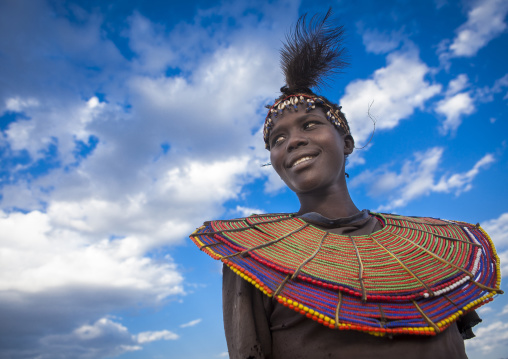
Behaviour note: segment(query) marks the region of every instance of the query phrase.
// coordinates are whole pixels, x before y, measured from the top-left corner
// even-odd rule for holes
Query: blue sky
[[[276,97],[283,81],[278,65],[278,48],[286,30],[305,12],[326,11],[331,4],[346,30],[351,65],[323,94],[342,105],[359,148],[366,144],[373,129],[367,111],[377,120],[375,135],[369,145],[350,156],[347,168],[351,195],[358,207],[379,211],[480,222],[496,242],[504,274],[508,275],[508,157],[507,150],[508,58],[507,2],[502,0],[450,1],[272,1],[262,4],[248,1],[218,2],[2,0],[0,4],[0,358],[227,358],[221,318],[221,266],[196,249],[186,236],[207,219],[241,217],[255,212],[291,212],[299,209],[296,197],[283,186],[271,167],[260,167],[269,160],[260,133],[265,113],[264,106]],[[502,358],[508,354],[508,300],[502,296],[479,311],[485,322],[476,328],[477,338],[466,342],[470,358]]]

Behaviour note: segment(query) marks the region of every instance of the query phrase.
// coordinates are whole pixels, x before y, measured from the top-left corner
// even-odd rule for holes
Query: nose
[[[287,141],[287,151],[290,152],[295,149],[301,146],[304,146],[308,144],[308,139],[304,136],[302,134],[298,133],[299,134],[294,134],[290,136],[290,137]]]

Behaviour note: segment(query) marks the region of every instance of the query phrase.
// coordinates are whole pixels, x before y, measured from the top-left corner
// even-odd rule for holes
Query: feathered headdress
[[[332,14],[331,7],[323,18],[315,14],[307,25],[306,19],[307,15],[303,15],[298,21],[293,31],[289,32],[286,36],[286,40],[280,52],[281,56],[281,66],[286,81],[286,85],[281,91],[285,93],[302,91],[306,92],[310,92],[310,88],[315,88],[320,89],[326,84],[326,80],[329,75],[339,72],[349,64],[344,60],[346,51],[342,44],[343,42],[344,30],[343,26],[333,27],[327,21]]]
[[[307,103],[307,111],[313,109],[316,105],[324,107],[327,117],[341,132],[349,134],[350,130],[346,119],[339,107],[321,96],[316,95],[310,88],[320,89],[326,85],[327,78],[332,74],[339,72],[349,64],[345,59],[345,49],[342,44],[344,32],[343,26],[332,26],[329,22],[332,13],[331,7],[324,16],[314,15],[307,24],[305,14],[299,19],[294,29],[287,34],[285,43],[280,51],[281,57],[281,67],[287,84],[281,88],[281,95],[270,108],[265,120],[264,133],[265,147],[269,150],[269,134],[273,124],[273,119],[282,114],[284,109],[288,108],[297,111],[299,104]]]

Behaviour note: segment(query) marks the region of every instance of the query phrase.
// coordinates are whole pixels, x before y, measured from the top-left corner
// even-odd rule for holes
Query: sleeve
[[[474,332],[473,332],[472,328],[481,322],[483,320],[478,316],[477,312],[473,310],[473,311],[467,313],[462,317],[458,319],[457,324],[459,330],[464,340],[474,338],[475,336]]]
[[[269,316],[271,301],[252,285],[237,275],[225,265],[223,267],[223,312],[225,332],[230,359],[268,359],[272,358],[271,348],[272,344]]]

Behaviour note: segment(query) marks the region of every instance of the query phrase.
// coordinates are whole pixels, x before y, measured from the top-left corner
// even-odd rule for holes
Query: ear
[[[344,145],[344,154],[346,155],[350,155],[354,150],[354,144],[355,146],[354,140],[352,136],[348,134],[347,134],[343,137]]]

